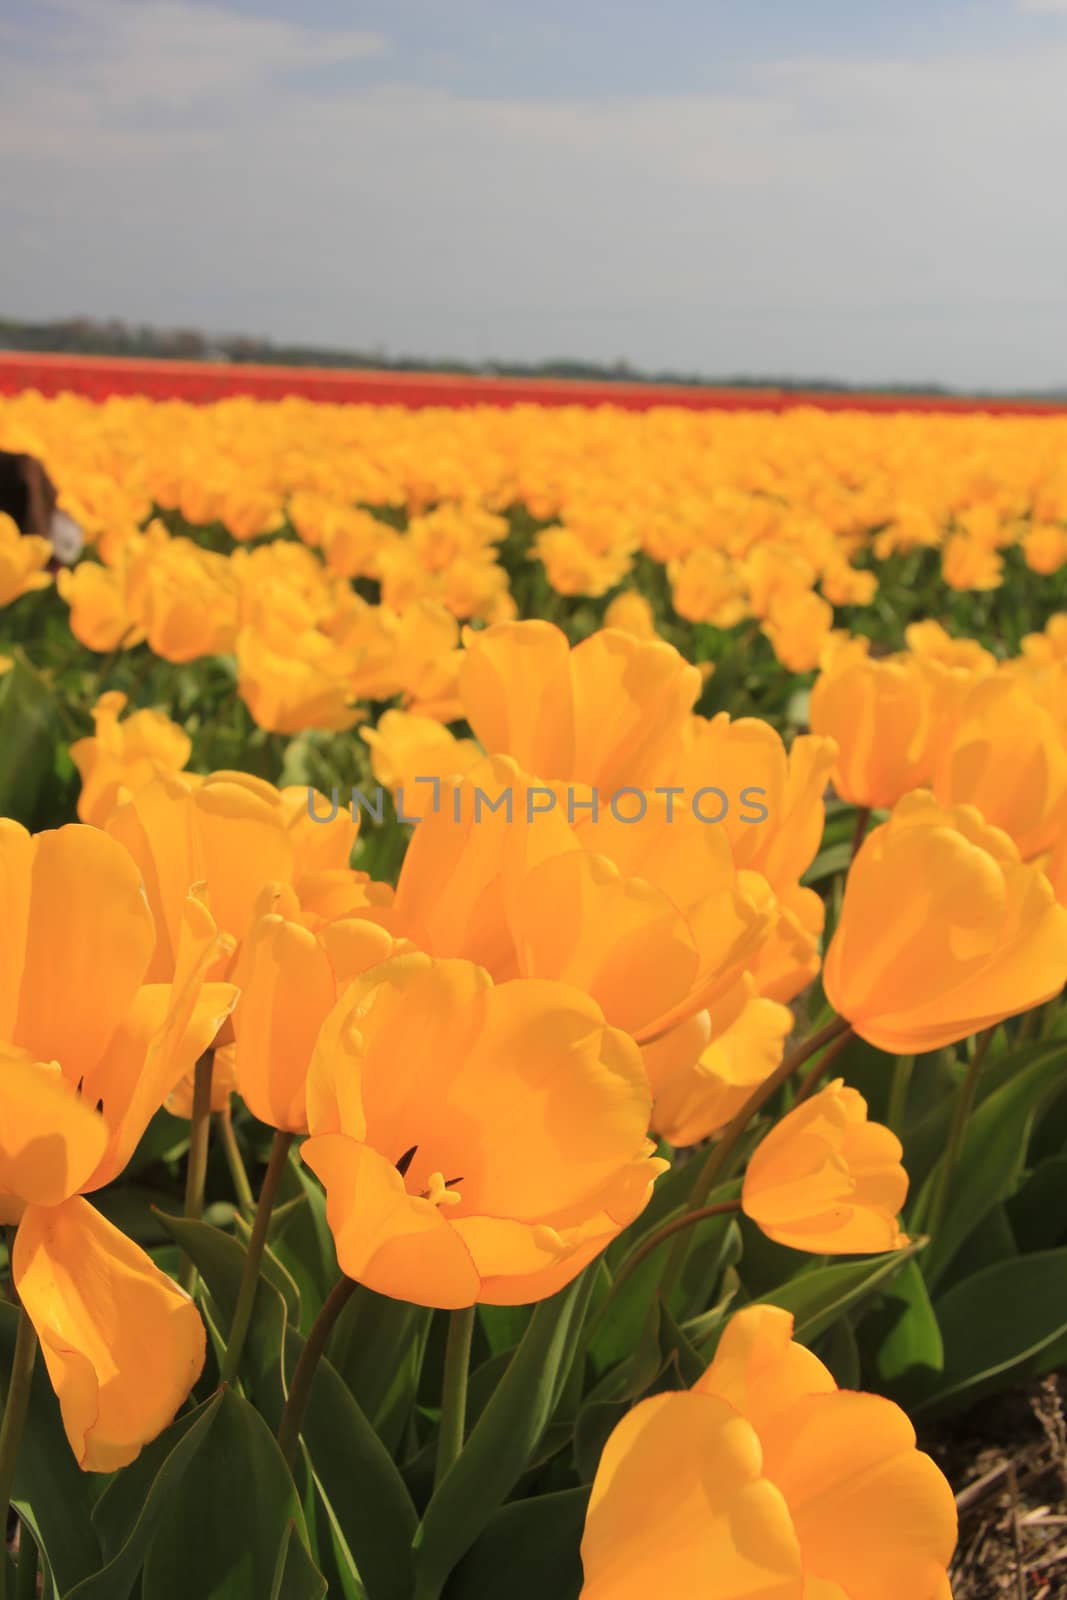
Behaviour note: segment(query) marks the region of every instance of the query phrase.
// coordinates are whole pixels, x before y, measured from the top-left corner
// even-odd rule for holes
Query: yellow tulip
[[[750,717],[732,719],[723,711],[709,719],[694,715],[685,722],[679,747],[668,752],[655,782],[679,784],[690,801],[702,789],[720,789],[730,803],[719,827],[729,839],[737,866],[761,873],[775,889],[797,883],[820,848],[825,820],[824,792],[839,749],[833,737],[802,735],[794,738],[788,752],[779,734],[769,723]]]
[[[70,629],[75,638],[89,649],[99,653],[109,652],[123,646],[128,648],[144,639],[144,630],[132,617],[128,602],[128,592],[121,567],[111,567],[84,560],[72,569],[61,569],[57,576],[57,590],[70,609]]]
[[[934,1461],[916,1449],[915,1433],[904,1411],[883,1397],[839,1390],[830,1372],[805,1348],[791,1341],[792,1316],[774,1306],[743,1309],[729,1321],[711,1365],[690,1391],[654,1395],[629,1411],[608,1439],[593,1484],[581,1550],[585,1576],[581,1600],[642,1600],[654,1594],[705,1596],[714,1600],[952,1600],[947,1570],[956,1543],[957,1519],[952,1491]]]
[[[951,535],[942,548],[942,575],[948,587],[960,591],[985,591],[999,587],[1003,579],[1003,559],[994,549],[990,549],[980,540],[960,531]]]
[[[1067,612],[1062,612],[1051,616],[1042,633],[1032,633],[1025,636],[1022,641],[1022,656],[1028,661],[1044,664],[1067,660]]]
[[[23,594],[48,587],[51,583],[51,576],[45,569],[53,553],[51,545],[47,539],[33,535],[23,535],[14,520],[4,512],[0,512],[0,608],[9,605]]]
[[[667,570],[672,592],[672,605],[679,616],[691,622],[705,622],[722,629],[732,628],[749,614],[744,581],[740,572],[720,550],[700,548],[690,552],[684,559],[667,562]]]
[[[825,918],[825,904],[814,890],[793,883],[778,889],[769,908],[773,917],[773,925],[767,937],[748,961],[748,969],[756,978],[761,996],[786,1004],[799,995],[818,974],[821,962],[820,948]],[[744,892],[760,907],[768,903],[767,885],[754,874],[742,873],[740,879]]]
[[[258,726],[272,732],[293,734],[312,729],[340,732],[352,727],[361,717],[349,679],[346,658],[324,634],[310,627],[295,635],[279,622],[268,629],[244,628],[237,634],[238,689]]]
[[[360,736],[370,748],[372,771],[377,781],[396,795],[399,790],[403,815],[409,818],[422,817],[433,804],[433,785],[426,781],[462,775],[482,760],[482,753],[473,740],[459,739],[434,718],[389,709],[380,718],[376,728],[360,730]]]
[[[570,786],[537,784],[503,757],[474,768],[461,783],[442,782],[438,807],[419,824],[404,862],[386,925],[427,953],[478,961],[499,981],[518,976],[557,979],[581,988],[599,1003],[610,1023],[647,1043],[705,1006],[732,983],[772,929],[776,914],[774,897],[760,879],[759,895],[743,884],[722,831],[701,823],[671,797],[639,795],[648,816],[633,826],[603,807],[592,817],[595,798]]]
[[[635,825],[608,809],[579,819],[573,831],[579,847],[538,863],[509,889],[508,917],[522,975],[557,978],[587,990],[598,1002],[613,1025],[627,1029],[640,1044],[652,1040],[723,994],[757,953],[775,923],[776,904],[766,885],[753,893],[734,866],[728,839],[718,827],[702,823],[687,806],[655,794],[647,800],[647,814]]]
[[[14,1283],[39,1339],[47,1371],[59,1400],[64,1427],[80,1468],[108,1474],[128,1464],[171,1422],[202,1370],[206,1346],[204,1327],[194,1302],[139,1247],[84,1200],[75,1196],[54,1207],[31,1206],[21,1219],[12,1257]]]
[[[664,1163],[654,1158],[646,1132],[651,1101],[638,1050],[625,1035],[607,1026],[596,1004],[564,984],[522,980],[494,987],[487,973],[470,963],[409,955],[390,960],[351,984],[321,1027],[307,1078],[307,1113],[311,1134],[300,1153],[327,1189],[327,1215],[343,1272],[377,1292],[423,1305],[457,1309],[474,1303],[521,1304],[545,1298],[567,1283],[640,1212]]]
[[[466,717],[483,748],[491,755],[510,755],[522,768],[545,779],[569,779],[588,784],[609,795],[625,786],[642,786],[675,743],[701,687],[701,674],[663,641],[643,641],[616,630],[601,630],[570,650],[564,633],[546,622],[532,621],[502,624],[469,636],[459,686]]]
[[[796,595],[787,591],[771,598],[768,613],[761,630],[769,640],[779,662],[793,673],[808,673],[818,666],[823,646],[833,627],[833,607],[824,599],[810,590]]]
[[[309,815],[309,790],[298,788],[282,791],[247,773],[221,771],[192,782],[188,775],[161,773],[118,805],[105,824],[107,833],[121,842],[140,868],[156,928],[156,947],[150,975],[158,979],[173,973],[183,901],[192,884],[202,884],[215,921],[235,944],[243,938],[259,909],[260,896],[271,885],[292,889],[309,925],[371,905],[375,896],[367,875],[349,870],[346,864],[359,824],[340,808],[331,821],[313,821]],[[318,818],[330,818],[331,805],[312,790],[310,801]]]
[[[1055,903],[1052,887],[1038,866],[1023,864],[1010,837],[988,824],[972,806],[941,807],[928,791],[916,791],[901,800],[890,819],[868,836],[849,870],[840,918],[825,961],[823,980],[828,1000],[864,1039],[881,1049],[901,1054],[926,1052],[954,1042],[1052,998],[1067,982],[1067,910]]]
[[[789,1007],[760,995],[755,977],[746,971],[713,1006],[642,1051],[654,1099],[651,1128],[660,1136],[677,1147],[698,1143],[728,1123],[759,1084],[765,1081],[781,1062],[786,1038],[795,1026]]]
[[[742,1209],[770,1238],[783,1245],[820,1254],[856,1254],[889,1251],[908,1243],[897,1220],[907,1194],[908,1176],[901,1164],[902,1146],[890,1129],[868,1121],[866,1101],[839,1078],[794,1108],[765,1135],[748,1162],[742,1189]]]
[[[941,707],[935,703],[932,669],[911,656],[877,660],[844,651],[819,676],[811,694],[810,717],[813,733],[831,737],[838,746],[838,759],[833,771],[833,786],[841,798],[863,807],[890,807],[908,791],[930,782],[937,749],[937,737],[941,724]]]
[[[141,563],[143,576],[134,615],[155,655],[179,664],[206,656],[232,653],[237,633],[237,591],[230,563],[225,557],[201,548],[188,539],[169,538],[159,524],[153,524],[146,532],[147,549]]]
[[[636,589],[622,591],[607,607],[604,616],[604,626],[627,632],[640,639],[653,640],[658,636],[651,607],[647,599]]]
[[[999,675],[978,681],[961,706],[954,736],[937,760],[932,788],[939,801],[947,806],[959,803],[974,804],[988,822],[1012,836],[1027,861],[1052,846],[1067,825],[1067,740],[1051,714],[1027,691],[1023,681]]]
[[[367,919],[341,919],[324,924],[316,934],[276,909],[253,921],[234,964],[233,978],[241,996],[232,1021],[235,1039],[234,1068],[236,1087],[253,1115],[274,1128],[295,1133],[306,1132],[305,1086],[309,1062],[323,1022],[336,1003],[346,983],[394,953],[394,941],[382,927]],[[295,899],[278,894],[278,902],[292,913],[298,910]]]
[[[237,999],[233,986],[204,981],[227,947],[203,905],[191,896],[185,901],[173,983],[145,982],[156,935],[136,864],[119,844],[96,829],[79,824],[33,837],[15,823],[0,820],[0,884],[7,937],[0,960],[0,1217],[18,1225],[13,1257],[14,1282],[39,1337],[72,1448],[86,1470],[111,1471],[129,1462],[171,1419],[199,1373],[204,1357],[204,1332],[193,1303],[134,1245],[78,1196],[111,1181],[125,1166],[154,1114],[212,1040]]]
[[[1031,570],[1044,576],[1054,576],[1067,562],[1067,530],[1056,524],[1040,524],[1031,528],[1022,540],[1022,544],[1027,565]]]
[[[996,670],[996,658],[976,640],[952,637],[934,618],[910,624],[904,629],[907,646],[912,653],[925,659],[939,662],[946,666],[963,668],[970,672],[983,675]]]
[[[93,710],[95,734],[71,744],[69,753],[82,778],[77,812],[82,821],[102,826],[122,797],[144,786],[160,771],[178,772],[186,765],[193,745],[184,730],[159,711],[148,709],[135,711],[124,720],[119,720],[127,702],[126,695],[114,691],[100,695]]]

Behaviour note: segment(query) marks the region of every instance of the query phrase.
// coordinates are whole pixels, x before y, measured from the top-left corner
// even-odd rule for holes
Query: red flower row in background
[[[1067,412],[1067,403],[1053,401],[759,388],[722,388],[640,383],[470,376],[430,372],[403,372],[230,364],[0,351],[0,395],[33,389],[51,397],[68,391],[100,402],[114,395],[138,394],[204,404],[239,394],[272,401],[291,395],[326,402],[402,406],[406,408],[522,405],[611,405],[632,411],[668,405],[691,409],[782,411],[805,405],[825,410],[939,412],[1039,415]]]

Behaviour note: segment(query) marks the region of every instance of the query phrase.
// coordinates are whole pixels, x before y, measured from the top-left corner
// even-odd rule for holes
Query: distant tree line
[[[806,391],[898,393],[945,395],[957,392],[936,383],[860,385],[819,377],[728,375],[718,376],[675,370],[643,371],[623,359],[610,363],[571,359],[553,359],[540,362],[496,361],[477,363],[454,358],[388,356],[383,350],[353,351],[315,345],[281,343],[244,335],[211,336],[195,329],[160,328],[113,319],[78,317],[39,322],[0,317],[0,349],[22,351],[332,368],[398,371],[427,371],[524,378],[558,378],[610,382],[640,382],[712,387],[801,389]],[[1042,391],[1042,398],[1063,398],[1067,389]]]

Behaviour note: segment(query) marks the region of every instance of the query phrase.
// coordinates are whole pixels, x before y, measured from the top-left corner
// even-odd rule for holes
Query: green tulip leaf
[[[1067,1248],[1035,1253],[997,1263],[951,1287],[934,1305],[944,1344],[944,1368],[934,1389],[913,1406],[914,1416],[936,1416],[971,1405],[978,1398],[1023,1375],[1033,1375],[1044,1369],[1042,1354],[1051,1354],[1067,1333]]]
[[[316,1367],[301,1434],[311,1469],[332,1521],[351,1556],[369,1600],[409,1600],[412,1582],[412,1545],[418,1521],[414,1505],[391,1456],[338,1373],[325,1358]],[[290,1381],[304,1343],[293,1329],[286,1337],[286,1370]]]
[[[231,1389],[224,1389],[205,1437],[196,1453],[196,1471],[184,1474],[179,1492],[170,1496],[149,1542],[142,1580],[142,1600],[244,1600],[270,1595],[278,1570],[279,1530],[292,1520],[303,1542],[307,1537],[303,1511],[292,1479],[270,1429],[256,1410]]]
[[[514,1502],[497,1510],[444,1589],[444,1600],[482,1600],[497,1594],[516,1600],[578,1600],[583,1577],[579,1550],[590,1492],[584,1486]]]
[[[421,1600],[439,1596],[447,1579],[517,1483],[536,1452],[565,1386],[592,1288],[592,1274],[587,1270],[560,1292],[537,1305],[527,1329],[491,1399],[474,1426],[460,1454],[430,1500],[416,1538],[417,1593]]]
[[[1016,1193],[1022,1175],[1030,1136],[1039,1113],[1062,1087],[1067,1054],[1067,1043],[1060,1041],[1049,1050],[1038,1050],[1030,1064],[986,1097],[972,1114],[950,1184],[948,1203],[937,1233],[923,1259],[923,1272],[932,1289],[938,1284],[966,1238],[993,1208]],[[935,1165],[920,1197],[916,1215],[921,1218],[929,1213],[930,1197],[941,1178],[944,1158]]]
[[[94,1509],[94,1521],[100,1534],[107,1563],[93,1575],[64,1594],[64,1600],[127,1600],[135,1589],[155,1529],[178,1495],[186,1472],[207,1439],[220,1408],[223,1395],[219,1392],[175,1423],[147,1447],[132,1465],[114,1477]]]

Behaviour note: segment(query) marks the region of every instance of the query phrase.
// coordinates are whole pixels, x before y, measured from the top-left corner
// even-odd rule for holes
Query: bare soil
[[[1067,1373],[1061,1372],[1029,1387],[987,1401],[967,1415],[929,1428],[920,1435],[920,1443],[936,1460],[955,1489],[960,1521],[959,1543],[951,1574],[954,1600],[1067,1600]]]

